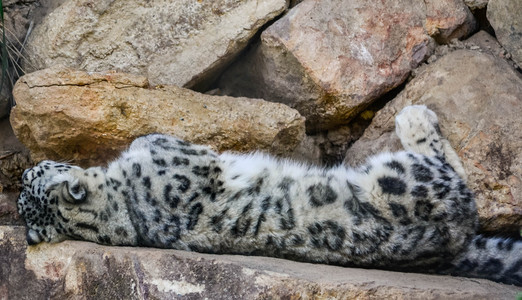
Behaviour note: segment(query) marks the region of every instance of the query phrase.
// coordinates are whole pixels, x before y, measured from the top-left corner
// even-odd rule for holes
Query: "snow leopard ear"
[[[62,198],[67,202],[74,204],[82,203],[86,200],[87,196],[87,187],[77,178],[69,174],[61,174],[56,176],[52,179],[57,182],[59,191],[60,190]]]

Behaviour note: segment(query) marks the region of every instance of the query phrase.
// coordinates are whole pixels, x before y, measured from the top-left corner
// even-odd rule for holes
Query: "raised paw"
[[[423,105],[406,106],[396,117],[395,122],[397,135],[400,139],[403,146],[406,150],[412,151],[429,156],[443,155],[443,151],[441,143],[440,132],[438,124],[438,119],[435,113]]]

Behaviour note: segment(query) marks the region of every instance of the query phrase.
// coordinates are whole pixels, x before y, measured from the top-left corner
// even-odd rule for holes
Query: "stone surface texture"
[[[522,68],[522,1],[518,0],[489,0],[487,8],[487,18],[494,30],[497,38],[500,43],[511,55],[513,60]]]
[[[285,0],[256,1],[252,0],[243,1],[237,0],[202,1],[185,0],[181,1],[146,1],[102,0],[94,2],[90,0],[72,0],[67,1],[47,15],[43,22],[36,27],[27,45],[28,56],[25,65],[28,71],[32,71],[59,65],[91,71],[114,70],[147,76],[152,84],[166,84],[190,87],[202,85],[231,61],[244,47],[260,27],[280,14],[287,8],[288,4]]]
[[[14,192],[0,192],[0,226],[4,225],[8,225],[10,226],[14,225],[19,226],[23,226],[25,223],[20,215],[18,214],[16,201],[18,197],[18,193]]]
[[[12,109],[11,122],[15,134],[31,151],[31,156],[35,162],[44,159],[67,160],[84,166],[103,163],[115,157],[137,137],[148,133],[164,133],[173,135],[191,142],[211,145],[217,150],[251,151],[255,149],[264,150],[277,155],[291,152],[304,138],[304,118],[295,110],[281,104],[255,99],[210,96],[174,86],[166,86],[149,88],[146,78],[122,73],[90,73],[61,68],[50,68],[26,75],[19,80],[13,92],[18,105]]]
[[[347,151],[345,162],[352,165],[360,164],[369,155],[383,151],[395,151],[401,149],[400,143],[394,132],[394,116],[405,106],[413,104],[425,104],[437,113],[443,134],[455,149],[462,161],[468,177],[469,185],[474,192],[479,211],[481,225],[483,231],[502,232],[518,232],[522,226],[522,150],[522,131],[520,119],[522,112],[522,77],[506,62],[493,56],[475,51],[458,50],[446,55],[427,67],[411,81],[397,97],[377,113],[370,126],[361,138]]]
[[[20,189],[21,185],[20,179],[22,174],[25,169],[33,166],[33,163],[30,158],[28,150],[16,138],[13,132],[8,119],[0,120],[0,193],[7,191],[17,191]]]
[[[472,10],[481,9],[486,8],[487,5],[489,0],[464,0],[464,3]]]
[[[337,0],[326,2],[308,0],[300,3],[262,33],[260,44],[253,47],[242,60],[226,71],[219,84],[224,94],[262,98],[267,100],[285,103],[297,109],[307,120],[307,131],[312,132],[331,128],[347,123],[366,106],[404,81],[411,70],[421,63],[432,52],[434,43],[431,35],[443,42],[451,38],[459,38],[469,34],[475,23],[469,10],[461,1],[412,1],[345,1]]]
[[[0,295],[7,299],[201,299],[414,299],[514,299],[519,288],[495,283],[485,280],[359,269],[292,262],[273,258],[199,254],[184,251],[100,246],[92,243],[68,241],[57,244],[42,244],[28,248],[25,241],[25,229],[20,226],[0,226]]]
[[[473,15],[469,9],[462,0],[446,0],[442,1],[438,0],[429,0],[425,1],[426,6],[426,27],[428,34],[436,39],[440,44],[445,44],[456,38],[461,38],[466,37],[475,31],[477,25]]]

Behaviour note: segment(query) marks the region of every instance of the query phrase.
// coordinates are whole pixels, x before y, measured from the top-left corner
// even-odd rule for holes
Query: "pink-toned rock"
[[[253,99],[212,96],[173,86],[149,87],[145,77],[119,73],[90,73],[60,68],[53,68],[39,71],[26,75],[17,82],[14,93],[17,104],[11,113],[11,123],[18,138],[30,149],[32,158],[36,161],[43,159],[68,160],[83,165],[101,164],[113,158],[135,138],[142,135],[156,132],[170,134],[192,142],[211,145],[217,150],[250,151],[256,149],[266,150],[274,154],[290,153],[304,138],[304,119],[297,111],[284,105]]]
[[[25,228],[0,226],[0,295],[6,299],[212,299],[411,299],[514,299],[520,288],[491,282],[486,280],[349,268],[293,262],[279,259],[261,257],[201,254],[190,252],[144,248],[110,247],[84,242],[67,241],[55,245],[44,244],[28,248],[25,241]]]
[[[443,135],[447,137],[461,159],[468,176],[468,182],[476,197],[482,230],[494,232],[505,231],[518,232],[522,226],[522,124],[519,119],[522,114],[522,78],[508,63],[496,57],[475,51],[457,50],[441,58],[418,74],[395,99],[378,112],[362,137],[347,152],[345,162],[352,165],[360,164],[368,155],[383,151],[394,151],[401,149],[400,142],[394,132],[394,116],[405,106],[413,104],[425,104],[438,114]]]
[[[442,1],[438,0],[427,0],[426,2],[426,28],[429,35],[435,38],[437,42],[445,44],[455,38],[461,38],[466,37],[475,31],[477,24],[470,10],[462,0],[446,0]]]
[[[461,37],[467,34],[474,23],[468,9],[463,3],[452,0],[429,2],[411,0],[403,1],[320,1],[306,0],[291,9],[289,13],[262,32],[260,44],[256,46],[240,61],[227,70],[219,82],[224,94],[259,98],[287,104],[297,109],[307,120],[307,130],[311,132],[333,128],[348,122],[373,101],[403,82],[411,71],[432,52],[434,43],[430,34],[443,42],[450,38]]]

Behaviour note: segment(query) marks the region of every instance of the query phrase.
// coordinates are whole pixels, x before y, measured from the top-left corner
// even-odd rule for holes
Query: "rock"
[[[41,17],[44,14],[54,6],[66,0],[7,0],[2,2],[2,12],[3,18],[1,26],[2,30],[5,34],[5,42],[7,53],[7,58],[6,77],[1,76],[2,79],[0,91],[0,120],[8,115],[13,104],[12,100],[12,88],[17,79],[22,75],[24,70],[20,66],[22,57],[27,55],[23,46],[27,36],[31,31],[34,25]]]
[[[335,129],[321,132],[311,135],[306,135],[302,142],[293,152],[290,157],[296,160],[302,161],[316,165],[329,167],[339,165],[343,160],[347,150],[351,145],[361,137],[366,127],[368,127],[377,108],[371,105],[348,125],[343,125]]]
[[[352,165],[360,164],[368,155],[383,151],[396,151],[401,149],[400,142],[394,132],[394,116],[405,106],[413,104],[425,104],[438,114],[443,135],[447,137],[461,159],[468,176],[469,185],[475,194],[483,231],[498,232],[518,232],[522,226],[522,130],[520,120],[522,113],[522,77],[503,60],[480,52],[465,50],[457,50],[428,65],[423,72],[417,75],[396,98],[379,111],[361,138],[347,152],[345,162]]]
[[[23,172],[26,168],[30,167],[34,164],[30,159],[29,152],[16,138],[13,132],[8,119],[0,120],[0,194],[4,191],[17,191],[21,188],[21,183],[20,179]]]
[[[489,0],[464,0],[464,3],[473,11],[478,9],[482,9],[486,8],[487,5]]]
[[[441,41],[465,36],[474,25],[470,12],[460,0],[430,1],[427,6],[421,1],[336,1],[303,1],[262,33],[260,44],[255,46],[237,63],[231,66],[222,76],[219,85],[224,94],[259,98],[284,103],[298,110],[307,120],[307,131],[312,133],[346,124],[373,101],[400,84],[406,79],[410,71],[432,53],[434,43],[429,33]]]
[[[25,224],[23,220],[17,211],[17,206],[16,201],[18,197],[18,193],[0,193],[0,225],[23,225]]]
[[[114,70],[147,76],[152,84],[166,84],[190,87],[206,85],[213,76],[221,71],[246,45],[259,28],[283,12],[287,7],[287,0],[256,1],[252,0],[243,1],[237,0],[202,1],[185,0],[181,1],[155,1],[99,0],[95,5],[89,0],[70,0],[53,11],[35,29],[27,45],[27,50],[30,54],[24,64],[28,72],[53,66],[59,65],[91,71]]]
[[[445,44],[453,39],[466,37],[475,31],[477,25],[472,13],[462,0],[447,0],[443,1],[437,0],[429,0],[424,2],[426,3],[426,28],[429,34],[436,39],[438,43]]]
[[[31,247],[26,247],[24,227],[0,226],[0,293],[10,299],[62,299],[74,297],[84,299],[170,299],[177,298],[200,299],[310,299],[314,298],[345,299],[419,298],[426,299],[513,299],[520,288],[496,283],[486,280],[349,268],[301,263],[272,258],[225,255],[213,255],[173,250],[102,246],[86,242],[68,241],[57,244],[42,244]]]
[[[430,39],[423,30],[424,14],[423,6],[415,1],[396,8],[391,4],[387,6],[378,2],[364,5],[360,2],[335,0],[327,2],[303,1],[261,34],[261,43],[224,74],[220,82],[220,86],[224,93],[237,96],[259,97],[267,100],[285,103],[297,109],[307,120],[307,131],[312,132],[333,128],[346,123],[377,97],[393,88],[405,79],[411,68],[421,62],[431,51]]]
[[[67,160],[84,166],[103,163],[115,157],[136,137],[154,132],[170,134],[195,143],[208,144],[219,150],[250,151],[256,149],[265,150],[277,155],[291,152],[304,138],[304,120],[297,111],[284,105],[253,99],[212,96],[173,86],[161,86],[149,88],[146,77],[120,73],[90,73],[60,68],[51,68],[25,75],[16,84],[14,93],[17,104],[11,113],[11,121],[15,134],[31,150],[31,157],[36,161],[44,159]]]
[[[498,42],[495,38],[485,31],[480,31],[464,41],[466,44],[470,45],[469,49],[476,50],[491,54],[491,55],[496,56],[500,58],[505,58],[505,51]]]
[[[304,0],[290,0],[289,7],[291,8],[295,6]]]
[[[489,0],[487,11],[487,18],[494,30],[497,38],[500,43],[511,55],[513,60],[522,68],[522,1],[518,0]]]
[[[410,77],[414,77],[418,74],[422,73],[430,64],[432,64],[440,58],[456,50],[460,50],[464,49],[476,51],[489,54],[505,60],[516,70],[517,66],[512,60],[506,58],[510,55],[506,51],[498,42],[495,38],[485,31],[480,31],[463,41],[456,40],[452,40],[449,44],[437,46],[432,55],[427,59],[426,63],[421,65],[410,73]]]
[[[298,110],[307,120],[307,130],[312,133],[346,124],[358,113],[376,99],[400,84],[406,79],[410,71],[426,58],[433,51],[433,43],[429,33],[442,42],[469,34],[474,27],[473,17],[462,1],[429,1],[427,5],[418,1],[355,2],[338,0],[325,2],[315,1],[303,1],[282,18],[265,30],[261,36],[261,43],[253,48],[244,58],[226,71],[219,84],[223,94],[259,98],[284,103]]]

